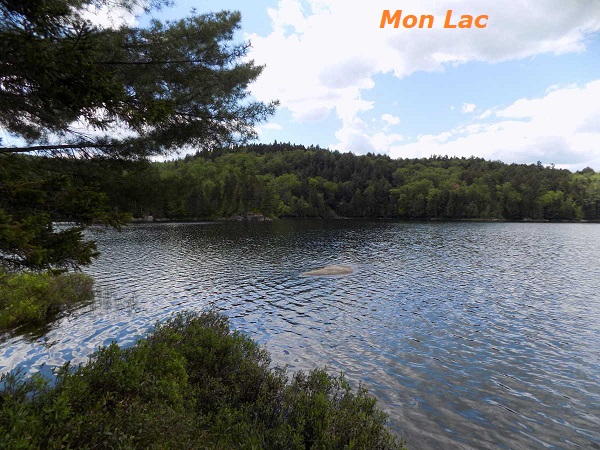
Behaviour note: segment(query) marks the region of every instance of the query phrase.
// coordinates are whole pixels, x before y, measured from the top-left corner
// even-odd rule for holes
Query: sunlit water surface
[[[177,311],[215,308],[230,316],[232,325],[267,346],[276,365],[288,365],[290,371],[326,365],[333,374],[343,371],[356,386],[361,380],[390,416],[390,426],[414,448],[600,448],[600,224],[414,223],[355,221],[282,221],[258,224],[228,223],[165,224],[132,225],[121,232],[95,233],[102,255],[87,271],[96,278],[97,300],[59,318],[40,332],[5,336],[0,344],[0,372],[19,367],[28,372],[50,369],[67,361],[82,362],[99,346],[115,341],[126,346],[145,334],[151,325]],[[354,274],[340,277],[304,277],[301,272],[331,264],[352,265]]]

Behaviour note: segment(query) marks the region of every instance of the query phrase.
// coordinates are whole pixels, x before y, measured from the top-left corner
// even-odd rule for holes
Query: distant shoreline
[[[344,221],[348,220],[365,221],[379,221],[402,222],[418,223],[441,222],[468,222],[491,223],[600,223],[600,220],[566,220],[530,219],[515,220],[501,219],[490,219],[468,218],[461,219],[451,218],[408,219],[404,218],[360,217],[335,217],[331,218],[315,217],[288,217],[256,219],[250,218],[241,218],[237,215],[232,217],[204,218],[200,218],[196,217],[171,219],[167,218],[157,218],[150,216],[139,218],[133,218],[130,223],[190,223],[209,222],[213,223],[226,222],[236,222],[253,223],[270,222],[280,220],[305,221],[307,220],[324,221]]]

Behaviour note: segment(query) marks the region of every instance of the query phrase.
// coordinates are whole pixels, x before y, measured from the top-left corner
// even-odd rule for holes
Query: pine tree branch
[[[19,153],[23,153],[37,151],[45,151],[82,149],[99,148],[111,148],[115,147],[114,144],[100,144],[75,144],[53,145],[32,146],[26,147],[0,147],[0,154]]]

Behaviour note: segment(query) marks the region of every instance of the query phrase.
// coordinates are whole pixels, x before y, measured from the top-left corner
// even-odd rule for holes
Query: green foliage
[[[162,22],[155,19],[148,28],[122,27],[118,29],[101,29],[85,18],[84,12],[91,7],[122,8],[132,11],[141,6],[157,7],[170,2],[162,0],[147,2],[135,0],[4,0],[0,4],[0,35],[3,45],[0,62],[0,126],[12,134],[25,139],[31,148],[0,148],[0,153],[35,150],[58,154],[136,158],[165,153],[185,145],[207,147],[245,141],[255,136],[254,125],[273,113],[277,102],[266,104],[249,100],[248,86],[261,74],[262,68],[245,59],[249,44],[230,44],[239,26],[240,13],[226,11],[189,17],[176,22]],[[89,126],[89,131],[81,132],[81,122]]]
[[[258,212],[270,217],[356,217],[416,219],[547,220],[600,220],[600,176],[591,169],[578,173],[535,165],[507,164],[475,158],[458,158],[436,157],[424,159],[393,159],[378,155],[361,156],[286,144],[256,144],[249,146],[198,152],[181,160],[153,164],[125,178],[110,176],[101,185],[121,210],[173,219],[210,218]],[[150,185],[156,194],[147,195]]]
[[[53,274],[48,272],[44,273],[36,273],[24,272],[16,274],[7,273],[0,271],[0,329],[25,324],[45,324],[54,313],[70,305],[91,299],[93,295],[92,289],[93,281],[91,277],[83,273]]]
[[[0,266],[15,269],[28,269],[73,268],[90,263],[92,258],[98,255],[94,242],[83,240],[83,230],[93,223],[103,223],[117,227],[126,222],[129,215],[116,213],[110,209],[107,195],[98,191],[98,185],[87,184],[71,175],[68,163],[61,163],[43,159],[13,155],[0,155]]]
[[[81,8],[98,2],[74,0],[5,0],[0,3],[0,34],[3,46],[0,67],[2,66],[0,94],[1,115],[0,122],[3,128],[30,141],[42,140],[49,133],[64,133],[70,124],[80,116],[92,118],[93,110],[102,106],[103,98],[109,106],[123,94],[111,81],[108,73],[94,73],[93,61],[99,52],[93,41],[94,29],[77,13]]]
[[[582,209],[583,216],[588,219],[593,220],[600,220],[600,173],[596,173],[591,168],[587,168],[574,175],[571,185],[574,192],[574,200]]]
[[[385,427],[386,416],[375,407],[375,400],[362,388],[354,395],[345,379],[330,376],[324,370],[314,370],[308,374],[298,373],[290,382],[282,370],[271,368],[268,354],[253,341],[237,332],[231,332],[226,318],[215,313],[189,314],[177,315],[164,324],[158,325],[150,335],[131,348],[121,349],[115,344],[99,349],[86,365],[73,368],[67,364],[58,373],[53,388],[39,376],[26,379],[17,374],[3,376],[0,394],[0,448],[202,448],[343,449],[382,449],[401,448],[401,444]]]
[[[169,4],[168,0],[1,0],[0,5],[0,37],[3,47],[0,57],[0,126],[10,134],[27,142],[28,147],[0,147],[0,266],[31,269],[74,268],[88,264],[98,255],[94,242],[84,240],[83,231],[96,221],[119,227],[127,218],[108,206],[108,197],[98,187],[96,170],[109,176],[101,181],[111,194],[124,196],[121,201],[132,200],[125,192],[132,177],[114,164],[114,160],[143,160],[151,155],[166,154],[188,144],[201,148],[245,142],[255,136],[254,125],[273,113],[277,102],[266,104],[250,100],[248,87],[263,69],[245,58],[249,45],[231,43],[240,22],[240,13],[226,11],[189,17],[176,22],[153,20],[149,28],[121,27],[117,29],[99,28],[85,18],[85,12],[94,7],[121,8],[132,12],[141,7],[154,8]],[[160,206],[176,214],[213,215],[216,211],[211,201],[218,187],[213,181],[192,189],[194,196],[181,203],[175,195]],[[257,178],[240,173],[244,187],[227,206],[228,211],[248,213],[251,202],[258,199],[265,209],[274,212],[278,204],[265,196]],[[34,150],[44,155],[97,158],[84,167],[79,161],[54,163],[31,159],[11,158],[12,154]],[[154,189],[135,178],[133,190],[146,189],[146,197]],[[139,212],[135,198],[124,212]],[[55,222],[70,222],[69,226],[58,229]],[[121,183],[124,189],[111,186],[112,181]],[[97,160],[105,160],[106,165],[99,168]]]

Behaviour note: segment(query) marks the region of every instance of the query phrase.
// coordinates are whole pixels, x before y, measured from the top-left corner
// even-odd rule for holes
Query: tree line
[[[227,217],[237,215],[260,214],[274,218],[372,218],[461,220],[466,219],[499,220],[600,220],[600,174],[589,168],[573,173],[567,170],[535,164],[509,164],[477,158],[455,158],[436,156],[418,159],[393,159],[383,155],[361,155],[275,142],[271,144],[253,144],[209,151],[201,150],[182,159],[163,162],[130,162],[99,166],[89,161],[45,161],[64,173],[67,166],[95,184],[97,190],[106,194],[113,212],[175,220]]]
[[[387,156],[370,154],[362,156],[300,145],[275,143],[249,145],[213,151],[198,151],[195,155],[172,161],[148,164],[107,177],[102,187],[117,208],[137,216],[151,215],[156,218],[177,219],[225,217],[258,213],[270,217],[441,219],[528,220],[600,220],[600,174],[589,168],[575,173],[538,164],[509,164],[472,157],[468,158],[435,157],[416,159],[392,159]]]

